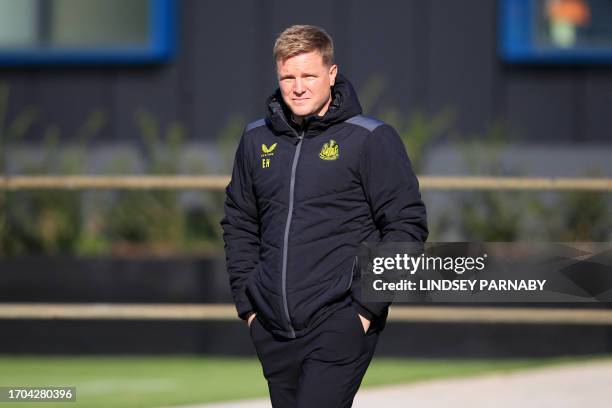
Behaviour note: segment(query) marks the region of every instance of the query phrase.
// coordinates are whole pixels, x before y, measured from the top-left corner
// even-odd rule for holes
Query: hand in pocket
[[[364,333],[365,335],[369,329],[371,323],[370,320],[366,319],[366,318],[359,314],[358,315],[359,317],[363,327]]]

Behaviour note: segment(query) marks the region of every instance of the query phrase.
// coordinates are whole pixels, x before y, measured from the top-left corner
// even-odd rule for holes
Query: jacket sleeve
[[[231,291],[239,317],[243,319],[247,319],[254,310],[249,299],[245,292],[247,280],[259,262],[259,253],[260,241],[258,215],[256,201],[253,189],[251,170],[251,163],[246,147],[245,134],[243,134],[236,153],[231,180],[226,189],[226,196],[224,208],[226,214],[221,222],[223,230],[223,235],[227,269]]]
[[[381,242],[425,242],[428,235],[425,206],[421,198],[418,181],[415,175],[404,145],[396,131],[389,125],[385,124],[378,127],[368,135],[361,153],[359,170],[366,198],[370,206],[374,222],[380,233]],[[352,286],[352,296],[358,310],[363,316],[370,320],[375,317],[385,314],[391,302],[366,302],[361,299],[361,281],[355,281]]]

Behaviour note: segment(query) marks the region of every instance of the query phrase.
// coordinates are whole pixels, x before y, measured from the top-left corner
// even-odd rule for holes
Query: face
[[[280,90],[284,101],[297,119],[314,114],[323,116],[327,110],[331,101],[331,91],[330,87],[334,85],[337,72],[337,65],[328,66],[323,63],[322,55],[317,51],[313,51],[295,56],[283,61],[277,60],[277,72]]]

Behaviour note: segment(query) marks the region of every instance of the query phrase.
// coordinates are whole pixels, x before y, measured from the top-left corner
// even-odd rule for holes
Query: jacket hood
[[[362,109],[353,86],[342,74],[338,73],[332,91],[332,100],[328,109],[324,116],[312,115],[307,116],[304,121],[303,126],[305,130],[305,137],[311,137],[321,133],[334,124],[344,121],[354,116],[362,113]],[[266,121],[271,128],[277,133],[295,137],[295,130],[290,126],[291,111],[285,103],[283,99],[279,87],[267,100],[267,110]]]

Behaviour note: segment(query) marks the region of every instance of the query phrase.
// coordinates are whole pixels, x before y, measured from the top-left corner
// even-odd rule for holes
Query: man
[[[226,191],[225,217],[222,221],[229,281],[239,317],[246,320],[268,384],[272,403],[275,408],[350,407],[373,355],[378,338],[385,325],[389,303],[364,302],[361,293],[357,250],[361,242],[424,241],[428,234],[425,209],[410,162],[400,138],[392,127],[378,120],[364,117],[354,89],[334,64],[332,40],[324,30],[313,26],[298,25],[286,29],[276,40],[274,51],[279,87],[268,100],[266,118],[247,125],[237,150],[231,181]]]

